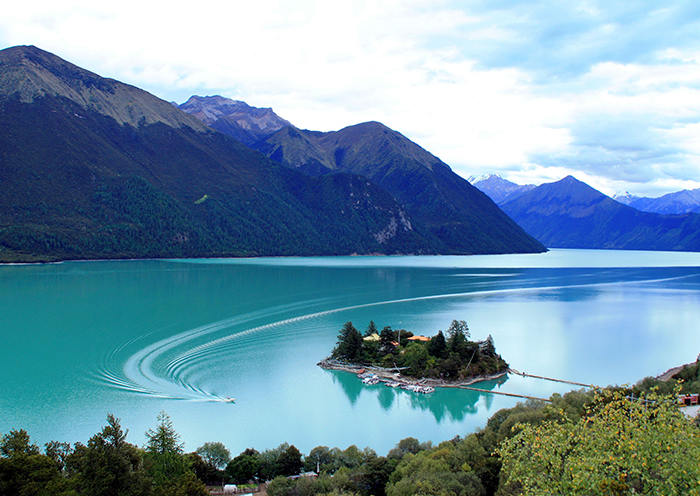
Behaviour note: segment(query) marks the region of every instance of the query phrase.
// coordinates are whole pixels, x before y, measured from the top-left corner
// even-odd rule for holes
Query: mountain
[[[617,195],[613,198],[620,202],[642,211],[666,214],[679,214],[691,212],[695,212],[700,213],[700,188],[692,190],[684,190],[667,194],[660,197],[654,198],[633,196],[628,193],[625,195]]]
[[[526,192],[535,188],[534,184],[520,185],[502,178],[497,175],[491,174],[480,178],[472,178],[472,184],[491,198],[496,204],[500,205],[516,198]]]
[[[208,128],[200,120],[139,89],[86,71],[34,46],[0,50],[0,261],[98,258],[257,255],[291,255],[371,253],[436,253],[438,246],[415,231],[411,217],[387,192],[362,178],[348,174],[314,178],[281,166],[225,135]]]
[[[440,253],[444,243],[383,188],[359,175],[342,172],[314,177],[280,165],[234,139],[205,125],[201,120],[140,89],[84,70],[54,55],[29,45],[0,50],[0,261],[35,261],[95,258],[296,255],[326,255],[364,253]],[[511,252],[523,249],[517,242],[502,248]],[[462,253],[474,252],[472,243],[457,248]],[[495,250],[495,242],[480,251]]]
[[[569,175],[560,181],[541,185],[515,199],[504,204],[502,208],[527,231],[549,247],[574,248],[664,250],[677,250],[700,251],[700,214],[668,215],[642,212],[618,202]]]
[[[615,194],[612,198],[616,201],[623,204],[628,205],[636,200],[640,199],[641,197],[634,195],[633,195],[628,192],[623,193],[625,194]]]
[[[250,145],[268,136],[278,130],[291,124],[274,113],[271,108],[259,108],[250,106],[244,102],[218,96],[199,96],[193,95],[186,102],[178,106],[183,111],[193,115],[210,127],[233,137],[246,145]]]
[[[378,122],[365,122],[333,132],[304,131],[289,125],[250,146],[285,166],[312,176],[321,176],[337,173],[349,173],[365,177],[392,195],[414,220],[414,229],[427,239],[436,240],[439,246],[438,252],[445,254],[475,253],[536,252],[544,251],[544,247],[520,228],[485,195],[451,170],[445,163],[399,133]]]

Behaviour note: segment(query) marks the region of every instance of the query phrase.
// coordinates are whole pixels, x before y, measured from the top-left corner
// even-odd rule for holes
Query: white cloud
[[[519,12],[489,12],[438,1],[311,1],[211,2],[189,3],[128,1],[117,3],[72,0],[68,2],[43,1],[3,6],[0,37],[7,45],[34,44],[95,72],[140,86],[165,99],[182,101],[191,94],[223,94],[259,106],[272,106],[279,115],[304,128],[329,130],[368,120],[381,120],[436,154],[464,176],[499,170],[523,182],[554,180],[570,173],[608,192],[652,190],[700,181],[696,134],[700,120],[700,58],[696,47],[659,45],[645,60],[592,60],[583,57],[588,45],[606,48],[616,39],[637,39],[639,30],[629,35],[625,19],[616,19],[593,1],[578,5],[571,12],[551,9],[582,23],[571,27],[571,41],[553,47],[548,32],[562,21],[544,16],[546,5],[525,18]],[[533,56],[542,67],[556,53],[564,53],[587,70],[552,76],[533,70]],[[496,48],[512,50],[504,63],[488,64]],[[517,48],[535,31],[539,45]],[[562,58],[552,58],[553,71]]]

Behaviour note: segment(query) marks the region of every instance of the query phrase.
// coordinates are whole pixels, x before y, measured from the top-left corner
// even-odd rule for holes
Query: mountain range
[[[700,251],[700,214],[667,215],[640,211],[618,202],[571,176],[559,181],[540,185],[503,204],[502,208],[522,227],[548,247],[573,248],[664,250],[677,250]]]
[[[276,159],[289,151],[283,133],[296,134],[297,129],[267,109],[258,112],[242,102],[228,103],[220,114],[210,112],[207,99],[191,99],[186,104],[192,115],[136,87],[95,74],[31,45],[0,50],[0,261],[24,261],[87,258],[294,255],[322,255],[364,253],[490,253],[543,251],[543,246],[529,236],[486,197],[421,148],[380,124],[362,125],[349,136],[364,136],[351,146],[377,155],[365,158],[364,169],[345,166],[342,156],[353,157],[356,151],[340,143],[335,147],[317,140],[325,133],[298,132],[326,153],[331,149],[336,167],[323,175]],[[281,142],[268,157],[240,141],[261,149],[274,143],[273,137]],[[404,148],[417,157],[431,157],[429,165],[406,156]],[[388,188],[395,176],[407,191]],[[392,140],[400,142],[391,151],[383,147]]]
[[[484,194],[450,169],[448,165],[401,134],[378,122],[366,122],[331,132],[305,131],[288,124],[270,135],[261,135],[259,140],[249,145],[285,167],[308,175],[321,177],[341,173],[347,173],[363,177],[387,191],[406,211],[415,224],[417,230],[427,239],[436,240],[438,253],[453,253],[502,252],[513,251],[514,244],[522,251],[540,251],[543,247],[533,239],[522,235],[522,231]],[[190,112],[190,101],[206,102],[208,106],[205,111],[213,115],[224,115],[233,101],[226,102],[217,97],[207,100],[203,97],[193,96],[179,108]],[[221,127],[221,131],[235,138],[238,132]],[[278,118],[275,122],[281,125],[282,120]]]
[[[470,182],[476,187],[490,197],[496,204],[501,205],[537,187],[533,184],[520,185],[505,179],[498,175],[493,174],[489,174],[481,177],[474,177],[470,178]]]
[[[628,193],[621,195],[615,195],[612,199],[642,211],[666,214],[680,214],[692,212],[700,213],[700,188],[691,190],[685,190],[674,192],[655,198],[635,196]]]

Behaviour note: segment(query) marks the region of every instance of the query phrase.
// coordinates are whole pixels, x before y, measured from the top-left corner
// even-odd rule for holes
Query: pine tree
[[[165,411],[161,411],[157,418],[158,424],[155,429],[150,429],[146,432],[147,444],[146,450],[151,453],[158,454],[182,454],[184,449],[184,443],[181,442],[179,436],[175,431],[172,421]]]
[[[374,322],[375,321],[370,321],[367,329],[364,335],[365,337],[370,336],[373,334],[377,334],[378,332],[377,328]]]
[[[428,344],[428,350],[429,354],[437,358],[445,358],[447,354],[447,348],[446,341],[442,332],[443,331],[438,331],[438,334],[433,337]]]

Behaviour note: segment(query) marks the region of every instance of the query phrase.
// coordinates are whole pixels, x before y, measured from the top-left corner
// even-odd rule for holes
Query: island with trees
[[[466,385],[485,380],[492,380],[502,377],[507,373],[508,365],[496,351],[493,338],[489,335],[484,341],[471,341],[467,322],[454,319],[445,332],[441,330],[431,337],[417,335],[402,329],[395,330],[388,326],[379,331],[374,322],[370,322],[363,335],[349,321],[339,331],[337,343],[330,356],[317,364],[326,369],[342,370],[356,373],[365,383],[374,384],[382,382],[391,387],[398,387],[421,393],[430,393],[437,387]]]

